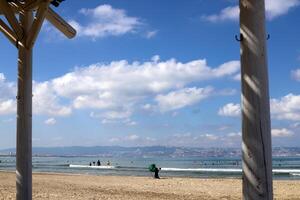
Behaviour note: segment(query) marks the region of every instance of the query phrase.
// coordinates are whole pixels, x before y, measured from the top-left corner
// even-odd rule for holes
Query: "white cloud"
[[[103,118],[110,119],[108,120],[122,119],[126,119],[130,117],[131,116],[131,112],[129,111],[109,111],[105,112],[102,114]]]
[[[54,116],[66,116],[71,114],[72,110],[70,106],[66,106],[59,104],[60,98],[54,91],[50,82],[46,81],[47,82],[38,83],[34,82],[33,85],[33,112],[34,114],[38,114]]]
[[[107,64],[101,63],[93,64],[86,67],[77,68],[70,72],[62,76],[43,82],[33,82],[33,114],[52,116],[67,116],[71,114],[74,109],[88,109],[96,112],[99,117],[105,123],[109,123],[118,121],[128,125],[133,125],[137,124],[129,118],[138,109],[142,109],[142,105],[146,105],[143,110],[149,110],[158,109],[158,105],[152,105],[156,98],[160,101],[166,100],[168,96],[173,95],[178,97],[172,109],[179,108],[191,105],[201,100],[206,93],[208,89],[194,88],[186,88],[187,85],[191,85],[206,80],[218,79],[231,76],[239,71],[239,61],[231,61],[214,68],[208,66],[206,60],[199,59],[184,63],[171,59],[162,62],[158,56],[154,56],[151,60],[143,63],[137,62],[128,63],[126,60],[116,61]],[[6,113],[15,111],[12,106],[15,101],[16,87],[14,83],[10,83],[6,81],[4,75],[0,75],[0,103],[2,103],[2,113]],[[224,90],[219,95],[232,94],[231,90]],[[177,95],[181,95],[182,99]]]
[[[0,111],[0,115],[3,115],[12,114],[16,112],[16,103],[15,99],[16,93],[16,86],[14,83],[10,82],[7,81],[6,78],[3,73],[0,73]]]
[[[300,0],[266,0],[266,15],[269,20],[271,20],[277,17],[288,13],[290,9],[294,8],[300,4]],[[230,6],[221,10],[219,14],[206,15],[202,16],[203,19],[212,22],[233,21],[237,21],[239,18],[239,6]]]
[[[135,141],[139,139],[140,137],[137,135],[129,135],[126,139],[131,141]]]
[[[285,128],[281,128],[283,129],[272,129],[272,136],[275,137],[289,137],[295,134],[294,133],[294,132]]]
[[[292,80],[293,79],[297,81],[300,81],[300,69],[295,69],[297,70],[292,70],[291,73]]]
[[[88,21],[86,24],[82,24],[77,21],[73,20],[69,22],[77,31],[78,36],[85,36],[94,38],[99,38],[108,36],[112,35],[113,36],[117,36],[135,32],[137,28],[141,25],[140,19],[136,17],[132,17],[128,16],[125,10],[113,8],[111,5],[106,4],[100,5],[95,8],[91,9],[87,9],[85,8],[80,10],[80,14],[86,16]]]
[[[217,22],[231,20],[238,20],[239,16],[239,8],[238,6],[234,6],[232,7],[227,7],[221,10],[220,13],[206,16],[203,16],[202,18],[208,21],[213,22]]]
[[[227,96],[231,96],[237,94],[237,90],[235,89],[223,89],[219,91],[216,91],[216,95]]]
[[[218,114],[222,116],[237,117],[241,115],[241,109],[240,104],[229,103],[223,106],[223,107],[219,109]]]
[[[278,99],[274,98],[270,99],[270,103],[271,117],[275,119],[280,120],[299,121],[300,119],[300,106],[299,108],[300,102],[300,95],[295,95],[291,93]],[[218,113],[219,115],[228,116],[236,116],[240,115],[240,104],[236,104],[230,103],[223,106],[225,107],[220,108]]]
[[[63,116],[71,114],[71,108],[66,106],[59,105],[59,97],[55,93],[51,87],[50,83],[46,81],[42,83],[33,82],[33,114],[40,114],[58,116]],[[16,113],[17,106],[15,98],[16,94],[16,84],[11,82],[6,81],[5,76],[0,72],[0,91],[1,95],[0,100],[0,115],[4,115]]]
[[[10,100],[5,100],[1,101],[0,99],[0,115],[4,115],[11,114],[16,112],[16,102],[14,100],[8,99]]]
[[[212,95],[214,90],[210,87],[202,88],[197,88],[193,87],[195,88],[185,88],[175,91],[173,91],[165,95],[158,95],[155,99],[158,103],[158,105],[161,111],[164,112],[178,109],[195,104],[206,98],[207,98]]]
[[[288,11],[294,7],[298,6],[300,3],[300,1],[298,0],[266,0],[266,7],[267,17],[270,19],[272,19],[278,16],[284,15],[284,14],[288,13]]]
[[[224,131],[229,129],[232,127],[229,125],[223,125],[219,127],[216,129],[219,131]]]
[[[239,73],[233,76],[233,80],[237,81],[241,81],[241,74]]]
[[[227,62],[216,68],[212,68],[208,66],[205,60],[196,60],[185,63],[178,62],[174,59],[164,61],[160,61],[159,56],[155,56],[148,62],[141,63],[137,62],[129,63],[124,60],[111,62],[110,64],[94,64],[87,67],[78,68],[74,71],[51,81],[53,89],[59,96],[73,100],[73,107],[77,109],[115,110],[129,110],[144,99],[159,96],[158,99],[166,92],[181,89],[188,84],[205,80],[221,78],[236,73],[239,69],[239,61],[233,61]],[[151,105],[147,103],[144,109],[150,109]],[[191,95],[197,91],[198,90],[190,90]],[[190,103],[185,104],[189,105]]]
[[[141,107],[143,110],[150,111],[154,110],[154,106],[148,103],[141,106]]]
[[[135,121],[130,120],[132,119],[128,119],[124,121],[125,124],[129,126],[136,126],[138,123]]]
[[[101,123],[104,124],[110,124],[119,123],[124,124],[128,126],[133,126],[137,125],[137,122],[131,120],[131,118],[132,112],[128,110],[109,110],[107,111],[106,111],[98,113],[92,112],[90,113],[90,117],[98,119],[101,119]]]
[[[16,84],[8,81],[7,82],[6,78],[3,73],[0,73],[0,89],[1,93],[0,100],[2,99],[6,99],[11,98],[16,96]]]
[[[279,99],[271,99],[271,112],[272,116],[276,119],[282,120],[286,120],[299,121],[300,119],[300,106],[299,108],[300,102],[300,95],[289,94]]]
[[[56,124],[56,120],[54,118],[50,118],[46,120],[43,122],[47,125],[55,125]]]
[[[228,133],[227,136],[228,137],[232,138],[236,137],[241,138],[242,134],[241,132],[230,132],[232,133]]]
[[[152,38],[156,36],[158,32],[159,31],[156,30],[152,31],[147,31],[145,37],[146,35],[147,40],[148,39]]]
[[[160,93],[172,89],[181,88],[185,85],[192,82],[220,78],[231,75],[239,70],[239,61],[230,61],[216,68],[211,68],[207,65],[206,60],[196,60],[185,63],[178,62],[174,59],[171,59],[164,62],[157,59],[155,61],[145,62],[144,63],[134,62],[131,64],[124,60],[111,62],[110,64],[94,64],[87,67],[79,68],[72,72],[53,80],[53,87],[58,94],[65,97],[76,97],[75,102],[81,102],[75,107],[79,108],[88,107],[93,107],[104,108],[114,106],[107,100],[116,98],[116,95],[126,97],[133,96],[134,98],[142,97],[146,95]],[[92,101],[84,100],[89,97]],[[89,95],[93,93],[95,95]]]

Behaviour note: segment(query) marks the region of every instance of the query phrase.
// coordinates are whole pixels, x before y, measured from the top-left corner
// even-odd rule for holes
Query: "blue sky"
[[[141,0],[119,1],[115,0],[107,1],[91,0],[83,2],[78,0],[64,2],[57,10],[65,19],[77,29],[77,38],[70,40],[66,39],[48,23],[44,24],[34,49],[33,90],[34,95],[33,100],[33,146],[110,145],[133,146],[155,145],[209,147],[239,147],[241,139],[239,43],[234,39],[234,35],[239,34],[238,11],[237,0],[227,0],[151,1]],[[268,54],[273,146],[299,146],[300,132],[300,41],[299,14],[300,0],[266,0],[267,16],[267,30],[271,37],[268,41]],[[15,147],[16,81],[16,68],[17,50],[1,34],[0,39],[1,52],[0,57],[0,148]]]

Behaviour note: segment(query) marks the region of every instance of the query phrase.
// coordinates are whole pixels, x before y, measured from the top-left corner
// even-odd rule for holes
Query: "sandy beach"
[[[33,199],[53,199],[58,200],[65,199],[89,199],[126,200],[153,200],[184,199],[188,200],[211,199],[241,199],[241,180],[233,179],[212,179],[178,178],[164,178],[157,180],[147,177],[134,177],[112,176],[99,176],[81,175],[57,174],[35,173],[33,176]],[[300,199],[300,181],[274,181],[274,195],[275,199],[280,199],[293,200]],[[0,200],[15,199],[15,174],[8,172],[0,172]]]

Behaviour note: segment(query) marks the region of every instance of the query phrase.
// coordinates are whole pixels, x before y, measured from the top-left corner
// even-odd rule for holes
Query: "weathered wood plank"
[[[243,199],[250,200],[269,200],[273,199],[272,172],[272,154],[271,139],[270,116],[269,90],[268,81],[268,74],[266,46],[265,19],[265,1],[261,0],[240,0],[240,29],[243,39],[241,42],[241,68],[242,90],[242,136],[243,144],[242,148],[243,170]]]
[[[49,8],[47,13],[46,15],[46,19],[59,30],[63,33],[66,37],[71,38],[75,37],[76,33],[76,30],[71,26],[63,19],[54,11],[50,8]]]
[[[0,30],[8,39],[13,45],[17,45],[17,38],[16,34],[12,31],[10,27],[5,24],[5,22],[2,22],[4,21],[0,19]]]
[[[14,11],[11,7],[7,1],[3,0],[1,0],[0,3],[0,10],[2,11],[10,25],[18,37],[18,39],[21,39],[23,36],[23,31],[16,17],[15,16]]]
[[[45,18],[48,8],[50,1],[48,0],[40,4],[35,17],[31,28],[30,29],[28,37],[27,35],[26,43],[26,47],[28,48],[32,48],[34,44],[39,33]]]
[[[23,9],[28,11],[31,10],[37,10],[40,5],[48,1],[46,0],[29,0],[29,1],[27,0],[26,4],[23,6]]]
[[[16,157],[16,200],[32,200],[32,48],[19,47],[18,72],[18,80],[17,103],[17,134]],[[20,19],[21,25],[24,30],[25,34],[24,38],[22,39],[22,43],[26,43],[26,38],[30,30],[32,24],[33,18],[32,11],[20,14]]]

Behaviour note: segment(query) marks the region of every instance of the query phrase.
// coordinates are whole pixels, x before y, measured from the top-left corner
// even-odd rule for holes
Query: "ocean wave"
[[[242,169],[232,169],[234,168],[230,169],[216,168],[161,168],[162,171],[169,171],[186,172],[232,172],[230,173],[235,172],[242,172]]]
[[[167,171],[184,172],[214,172],[231,173],[242,173],[242,169],[236,168],[225,169],[223,168],[161,168],[162,171]],[[287,174],[300,173],[300,169],[274,169],[272,170],[274,174]]]

